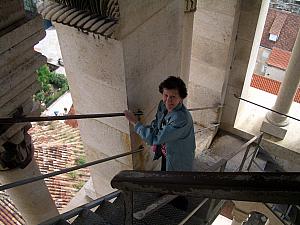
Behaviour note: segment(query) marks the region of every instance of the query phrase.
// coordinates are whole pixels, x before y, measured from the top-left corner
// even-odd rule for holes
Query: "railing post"
[[[224,172],[228,161],[227,160],[223,163],[225,164],[222,164],[219,171],[222,172]]]
[[[258,143],[257,144],[254,152],[247,168],[248,173],[250,169],[254,160],[254,157],[255,159],[257,155],[260,148],[260,144],[263,136],[263,132],[258,139]]]
[[[249,152],[251,145],[248,145],[245,153],[240,166],[238,171],[240,171],[238,172],[242,171],[244,164],[247,158],[247,156]]]
[[[125,191],[124,194],[124,199],[125,215],[125,223],[123,224],[128,225],[132,225],[133,223],[133,192],[129,191]]]

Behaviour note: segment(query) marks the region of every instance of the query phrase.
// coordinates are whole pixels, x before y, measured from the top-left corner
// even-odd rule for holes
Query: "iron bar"
[[[37,225],[51,225],[55,224],[59,221],[62,220],[66,220],[78,215],[82,210],[87,209],[91,209],[99,205],[106,200],[107,201],[112,199],[118,196],[121,192],[122,191],[116,191],[109,194],[98,199],[92,201],[86,204],[82,205],[64,213],[45,221]]]
[[[228,161],[239,153],[245,148],[249,145],[256,141],[256,140],[260,138],[260,136],[264,134],[262,132],[260,135],[256,136],[255,136],[247,142],[241,146],[238,150],[225,157],[226,160]]]
[[[205,172],[184,172],[170,171],[166,172],[154,171],[122,171],[115,176],[111,182],[112,187],[125,191],[142,192],[154,192],[166,194],[170,194],[191,196],[208,198],[234,200],[243,201],[288,204],[300,204],[300,172],[267,172],[263,173],[259,172],[251,172],[247,173],[241,172],[233,172],[227,173],[213,172],[209,173]]]
[[[239,169],[239,171],[242,171],[243,168],[248,155],[251,145],[248,145],[245,152],[241,163]]]
[[[258,142],[256,147],[253,153],[251,154],[253,154],[249,164],[247,168],[248,173],[250,169],[254,160],[256,157],[260,148],[260,144],[263,136],[263,134],[258,138]]]
[[[70,172],[76,170],[84,168],[115,159],[122,157],[140,152],[145,148],[141,147],[139,149],[129,152],[116,155],[102,159],[86,163],[85,164],[72,167],[63,169],[61,170],[46,174],[41,175],[34,177],[23,179],[18,181],[3,185],[0,186],[0,191],[1,191],[13,188],[19,186],[23,185],[37,181],[47,178],[51,177]]]
[[[290,116],[280,112],[274,110],[261,105],[250,101],[240,97],[235,94],[234,93],[234,97],[235,97],[241,100],[252,104],[257,106],[268,110],[273,112],[287,117],[293,119],[297,121],[300,121],[300,119]]]
[[[206,198],[190,213],[189,214],[189,215],[182,220],[178,225],[182,225],[186,223],[201,207],[210,199]]]
[[[31,122],[52,121],[61,120],[82,119],[102,118],[113,117],[118,117],[125,116],[124,113],[106,113],[102,114],[81,114],[73,115],[53,116],[47,116],[29,117],[23,116],[25,117],[4,117],[0,118],[0,124],[11,124],[18,123]],[[187,110],[191,111],[196,111],[208,109],[219,108],[223,106],[219,105],[218,106],[214,106],[198,108],[193,108]],[[140,111],[133,113],[137,116],[140,116],[144,113]]]
[[[10,124],[28,122],[32,122],[49,121],[62,120],[79,119],[98,118],[117,117],[125,116],[125,114],[123,113],[107,113],[105,114],[84,114],[78,115],[80,114],[74,115],[52,116],[32,117],[25,117],[27,116],[22,117],[18,117],[14,118],[8,117],[4,118],[0,118],[0,124]],[[143,115],[143,114],[144,113],[140,112],[133,113],[138,116]]]

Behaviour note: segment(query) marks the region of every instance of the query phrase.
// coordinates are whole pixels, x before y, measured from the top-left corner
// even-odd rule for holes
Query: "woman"
[[[162,152],[162,170],[171,171],[190,171],[192,170],[195,151],[195,140],[193,122],[191,115],[184,105],[183,100],[187,95],[187,91],[185,83],[178,77],[170,76],[159,85],[159,90],[162,95],[162,99],[159,104],[155,119],[150,125],[146,126],[139,122],[136,116],[128,110],[124,111],[125,117],[134,125],[134,129],[137,134],[139,134],[142,139],[152,146],[155,151],[155,159],[159,158]]]

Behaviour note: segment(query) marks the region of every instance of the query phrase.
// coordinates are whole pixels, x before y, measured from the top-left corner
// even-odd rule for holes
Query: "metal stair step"
[[[123,224],[125,219],[124,200],[123,194],[120,194],[115,200],[113,203],[106,201],[99,206],[95,212],[95,213],[103,218],[107,221],[108,221],[113,225],[118,225]]]
[[[109,223],[104,219],[95,213],[91,211],[86,209],[87,210],[83,210],[80,214],[75,220],[72,224],[73,225],[111,225],[111,223]]]
[[[157,211],[147,216],[139,222],[145,223],[143,224],[148,225],[178,225],[178,221],[176,221],[172,219],[166,217],[160,214],[159,211]]]
[[[190,211],[187,212],[179,209],[170,204],[168,204],[166,205],[160,209],[159,209],[158,213],[167,218],[176,221],[177,225],[180,222],[189,215]],[[185,224],[199,224],[199,225],[204,221],[199,218],[195,218],[194,216],[190,218]]]

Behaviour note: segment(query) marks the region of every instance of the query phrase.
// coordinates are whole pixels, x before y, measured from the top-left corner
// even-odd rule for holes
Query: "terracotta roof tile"
[[[48,173],[59,170],[64,168],[73,166],[78,164],[77,159],[83,159],[84,151],[82,141],[81,141],[78,128],[73,128],[61,122],[56,121],[45,125],[33,124],[33,127],[29,131],[32,137],[32,140],[35,147],[35,157],[40,169],[41,173]],[[74,196],[78,190],[89,178],[89,169],[84,169],[78,170],[74,173],[64,174],[50,178],[45,179],[46,184],[53,199],[58,209],[64,208]],[[25,225],[25,221],[5,192],[0,192],[0,225],[4,224],[7,225]]]
[[[255,74],[253,74],[250,86],[264,91],[272,94],[277,95],[279,92],[281,82],[262,76]],[[295,102],[300,103],[300,88],[298,88],[296,93],[294,99]]]
[[[9,225],[25,225],[25,222],[21,215],[18,211],[15,206],[12,202],[9,197],[4,191],[0,192],[0,224]]]
[[[287,19],[287,14],[285,14],[277,12],[276,15],[276,16],[271,26],[269,33],[272,34],[279,36],[281,32],[281,30],[284,24],[286,19]]]
[[[291,52],[295,42],[300,25],[300,15],[279,10],[275,9],[269,8],[261,41],[261,46],[271,49],[274,47]],[[279,39],[275,42],[269,40],[269,38],[270,30],[275,19],[277,15],[285,15],[287,16],[285,21],[282,27],[280,32]]]
[[[282,50],[278,48],[273,48],[270,55],[268,60],[267,63],[269,65],[285,70],[287,69],[289,61],[291,56],[291,52]]]

